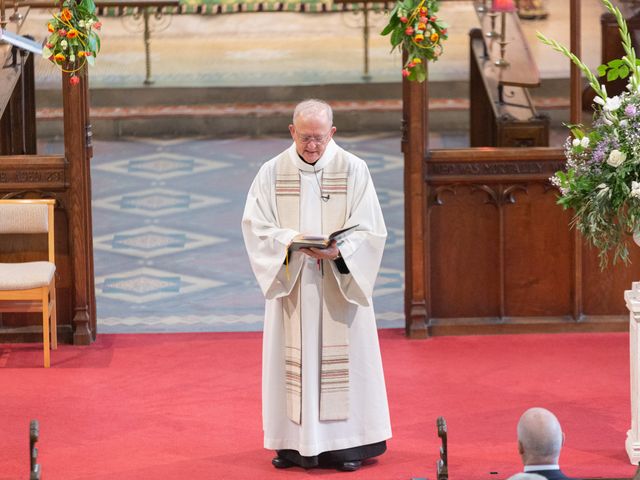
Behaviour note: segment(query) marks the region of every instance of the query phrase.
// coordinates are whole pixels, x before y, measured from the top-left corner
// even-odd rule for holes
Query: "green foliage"
[[[631,235],[640,231],[640,115],[640,78],[639,65],[624,18],[609,0],[601,0],[606,8],[614,14],[617,20],[625,54],[622,59],[616,59],[598,67],[598,75],[610,81],[622,78],[628,78],[627,89],[621,95],[609,97],[605,89],[582,61],[561,44],[538,33],[538,39],[569,58],[584,72],[596,94],[593,128],[588,132],[580,125],[569,125],[573,139],[569,138],[565,146],[567,161],[566,171],[557,172],[551,180],[560,190],[559,204],[573,211],[572,225],[600,252],[601,268],[605,268],[612,253],[614,262],[621,261],[627,263],[629,259],[628,241]]]

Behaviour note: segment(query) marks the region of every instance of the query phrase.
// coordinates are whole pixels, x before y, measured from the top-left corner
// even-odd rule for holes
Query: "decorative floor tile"
[[[376,190],[380,204],[383,209],[400,205],[404,205],[404,196],[403,192],[387,188],[381,186],[377,186]]]
[[[143,227],[109,234],[94,238],[94,249],[108,251],[144,258],[151,258],[171,254],[177,254],[205,246],[215,245],[226,240],[215,236],[208,236],[150,225]]]
[[[153,180],[163,180],[179,176],[199,174],[203,172],[229,167],[229,164],[213,159],[205,159],[168,152],[157,152],[159,153],[130,158],[98,165],[94,169],[117,173],[133,175]]]
[[[386,267],[382,267],[379,272],[374,288],[374,297],[380,297],[392,294],[397,295],[402,295],[404,291],[404,271],[399,269],[394,269]]]
[[[199,138],[157,139],[134,138],[116,142],[96,142],[93,175],[94,190],[95,253],[96,288],[99,332],[255,331],[263,328],[264,299],[251,271],[240,231],[240,222],[249,185],[263,163],[290,145],[290,139],[283,137],[223,139]],[[374,302],[377,320],[380,328],[404,326],[404,247],[403,168],[399,136],[395,133],[336,138],[337,143],[367,161],[383,209],[388,235],[380,273],[374,289]]]
[[[138,269],[106,276],[96,277],[96,297],[105,297],[131,303],[145,303],[185,294],[189,294],[211,288],[215,288],[225,284],[219,281],[169,272],[150,268],[140,268]]]
[[[201,195],[162,188],[154,188],[142,191],[93,200],[93,208],[103,208],[124,213],[132,213],[151,217],[155,217],[207,207],[219,205],[225,203],[226,199]]]

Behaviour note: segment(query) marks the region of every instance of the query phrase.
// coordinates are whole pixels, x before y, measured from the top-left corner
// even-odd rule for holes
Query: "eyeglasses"
[[[314,143],[318,145],[321,145],[327,142],[330,136],[331,132],[330,130],[328,133],[323,136],[303,135],[296,135],[299,141],[304,144]]]

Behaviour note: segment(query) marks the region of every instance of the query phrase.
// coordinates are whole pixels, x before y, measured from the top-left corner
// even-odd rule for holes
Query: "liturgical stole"
[[[324,260],[322,283],[322,340],[320,384],[320,421],[348,419],[349,399],[348,303],[341,292],[328,261]],[[288,418],[301,425],[302,385],[302,363],[301,306],[304,301],[300,294],[301,284],[299,276],[290,294],[282,299],[286,351],[285,356],[286,367],[287,409]],[[322,233],[328,234],[343,227],[346,221],[348,164],[341,149],[337,149],[335,156],[322,170],[322,194],[329,194],[329,201],[321,201]],[[300,172],[289,155],[282,155],[277,162],[276,193],[277,209],[281,227],[299,231],[300,207]]]

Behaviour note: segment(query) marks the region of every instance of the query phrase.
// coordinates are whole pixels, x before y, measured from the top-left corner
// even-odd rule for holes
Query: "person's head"
[[[521,473],[523,472],[512,475],[506,480],[545,480],[547,479],[543,476],[538,474],[525,472],[526,473]]]
[[[548,410],[538,407],[527,409],[521,417],[517,425],[518,445],[518,449],[524,465],[558,464],[561,449],[564,442],[564,436],[559,422],[555,415]]]
[[[331,107],[324,101],[314,99],[310,99],[302,102],[297,105],[294,111],[292,124],[289,125],[289,129],[296,146],[297,153],[308,163],[315,163],[323,154],[328,143],[337,129],[333,125],[333,113]]]

